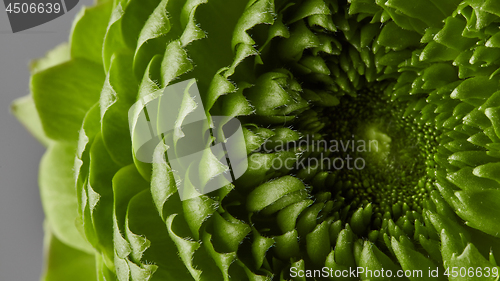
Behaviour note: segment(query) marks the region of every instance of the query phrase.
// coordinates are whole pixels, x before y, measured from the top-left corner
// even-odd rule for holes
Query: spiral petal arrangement
[[[452,267],[499,269],[496,259],[500,252],[500,6],[496,0],[237,0],[103,0],[81,11],[74,22],[69,44],[62,45],[32,64],[31,96],[14,103],[15,113],[48,148],[40,166],[40,189],[47,222],[47,267],[43,280],[68,280],[66,267],[78,273],[70,280],[196,280],[295,280],[338,280],[334,275],[327,278],[292,275],[292,270],[350,270],[354,269],[406,271],[438,269],[438,280],[477,280],[478,276],[450,276],[444,273]],[[188,200],[181,200],[166,152],[173,148],[161,143],[155,148],[153,164],[140,162],[133,153],[127,110],[139,99],[154,100],[166,86],[195,77],[207,116],[229,116],[242,122],[249,168],[242,177],[220,189]],[[354,160],[349,168],[335,160],[347,158],[364,160],[362,170]],[[345,280],[392,280],[388,277],[376,278],[365,275]],[[373,150],[356,146],[375,139],[378,145]],[[320,143],[335,144],[337,149],[316,145]],[[200,168],[199,175],[209,177],[209,172]],[[484,280],[496,280],[497,276],[483,276]],[[38,114],[27,114],[35,106]]]

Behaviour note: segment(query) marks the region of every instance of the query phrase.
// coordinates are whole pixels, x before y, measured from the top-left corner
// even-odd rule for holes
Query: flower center
[[[319,132],[325,138],[327,143],[338,146],[328,150],[331,163],[351,161],[351,166],[345,165],[339,170],[339,165],[329,166],[329,170],[336,175],[335,189],[344,200],[344,205],[349,207],[348,218],[360,207],[365,207],[371,203],[375,218],[381,218],[372,220],[372,228],[378,228],[383,216],[389,214],[394,221],[409,211],[421,212],[424,200],[428,197],[429,191],[433,189],[434,176],[432,172],[434,168],[433,156],[437,145],[435,130],[429,126],[419,122],[415,116],[405,116],[406,104],[388,100],[381,91],[371,90],[365,90],[357,92],[357,97],[345,96],[340,99],[340,104],[334,107],[319,109],[320,120],[326,122],[325,127]]]

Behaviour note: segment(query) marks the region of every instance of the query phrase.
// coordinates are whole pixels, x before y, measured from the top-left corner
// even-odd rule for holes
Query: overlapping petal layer
[[[119,0],[98,2],[78,15],[69,42],[33,64],[32,99],[18,102],[19,111],[35,104],[39,119],[44,131],[34,129],[49,147],[41,165],[40,186],[49,229],[55,240],[50,251],[46,280],[68,280],[50,265],[63,244],[81,252],[78,257],[95,266],[97,280],[290,280],[290,269],[351,268],[421,270],[438,267],[443,280],[446,267],[497,267],[495,257],[500,251],[500,93],[498,78],[500,66],[500,7],[495,1],[417,0],[413,1],[335,0],[288,1],[278,0],[225,1],[219,0]],[[127,110],[139,99],[154,100],[167,85],[196,77],[207,116],[225,115],[242,121],[250,168],[240,179],[212,193],[181,201],[169,163],[165,159],[166,149],[173,149],[161,143],[155,150],[153,165],[138,161],[132,151]],[[329,151],[309,151],[307,146],[278,149],[278,143],[350,137],[351,129],[372,116],[399,119],[397,138],[414,137],[401,142],[399,162],[415,161],[415,166],[398,168],[384,176],[382,168],[366,176],[364,171],[345,172],[328,169],[319,164],[293,165],[304,160],[333,157]],[[402,150],[413,141],[417,152]],[[276,161],[290,164],[274,167]],[[291,280],[307,280],[295,276]]]

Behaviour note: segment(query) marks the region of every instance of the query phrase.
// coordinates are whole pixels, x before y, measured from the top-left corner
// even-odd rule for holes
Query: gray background
[[[68,40],[73,18],[83,5],[91,5],[93,0],[80,0],[78,6],[64,15],[50,22],[32,29],[13,34],[11,30],[4,4],[0,2],[0,281],[31,281],[39,280],[42,269],[43,253],[43,213],[40,202],[37,182],[38,164],[45,148],[37,142],[14,117],[10,112],[9,108],[12,101],[29,93],[29,72],[28,67],[30,60],[43,56],[48,51],[59,44]]]

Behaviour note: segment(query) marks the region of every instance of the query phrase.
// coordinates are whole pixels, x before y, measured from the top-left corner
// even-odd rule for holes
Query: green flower
[[[498,280],[497,260],[500,250],[500,3],[495,0],[349,0],[252,0],[248,1],[206,0],[117,0],[100,2],[81,11],[74,23],[69,44],[62,45],[32,64],[31,95],[14,103],[14,113],[47,148],[40,167],[40,190],[46,217],[46,269],[42,280],[294,280],[336,280],[335,274],[362,268],[366,273],[341,279],[352,280],[389,280],[388,270],[395,276],[399,270],[412,272],[411,280],[427,280],[431,269],[438,273],[436,280]],[[134,157],[128,121],[128,110],[138,99],[154,100],[165,87],[195,77],[207,116],[237,117],[242,123],[249,166],[244,176],[214,192],[181,201],[169,162],[163,157],[170,148],[161,142],[155,149],[154,164],[143,163]],[[317,274],[326,268],[334,277],[304,277],[302,273]],[[385,272],[385,277],[374,278],[366,271]],[[208,173],[199,170],[201,178]]]

